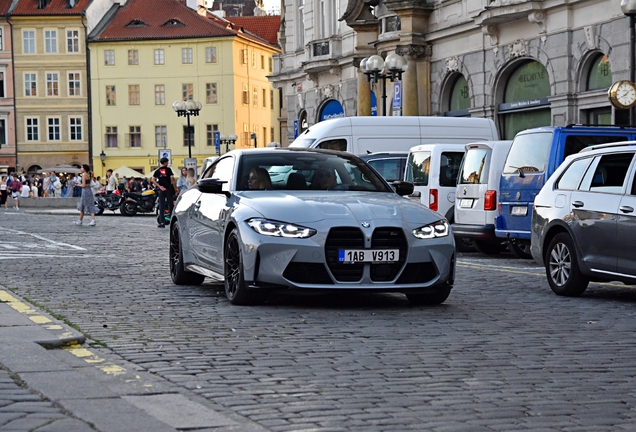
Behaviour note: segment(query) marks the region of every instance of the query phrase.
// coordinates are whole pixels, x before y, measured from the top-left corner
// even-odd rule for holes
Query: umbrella
[[[146,175],[129,167],[124,165],[117,169],[113,171],[113,175],[118,174],[119,174],[120,178],[122,177],[129,178],[141,178],[146,177]]]
[[[57,173],[80,173],[81,169],[71,165],[55,165],[57,166],[47,168],[43,168],[36,171],[38,173],[49,173],[53,171]]]

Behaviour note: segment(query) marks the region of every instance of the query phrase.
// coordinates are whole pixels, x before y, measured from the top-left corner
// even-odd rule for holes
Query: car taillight
[[[484,196],[484,210],[490,211],[498,209],[497,208],[497,206],[496,191],[492,190],[487,190]]]
[[[438,211],[438,190],[434,189],[431,189],[429,193],[429,208],[434,211]]]

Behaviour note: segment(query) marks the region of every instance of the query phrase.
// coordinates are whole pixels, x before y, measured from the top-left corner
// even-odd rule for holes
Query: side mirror
[[[227,194],[222,189],[223,184],[228,183],[225,181],[223,181],[216,179],[205,178],[207,179],[201,179],[197,181],[197,187],[199,191],[203,193],[220,194]]]
[[[414,189],[414,184],[410,182],[402,181],[397,180],[399,181],[395,181],[391,184],[395,190],[396,193],[401,196],[409,195],[413,193]]]

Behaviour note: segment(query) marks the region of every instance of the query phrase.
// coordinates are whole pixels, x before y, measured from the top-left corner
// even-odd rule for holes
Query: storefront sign
[[[321,111],[320,117],[320,121],[328,120],[329,119],[345,117],[344,110],[342,106],[339,102],[335,100],[331,100],[324,105]]]

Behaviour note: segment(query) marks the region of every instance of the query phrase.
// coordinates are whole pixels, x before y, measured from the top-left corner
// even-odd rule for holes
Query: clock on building
[[[613,106],[619,109],[627,109],[636,104],[636,85],[630,81],[626,80],[622,80],[614,83],[610,88],[608,92],[608,96],[610,101]]]

